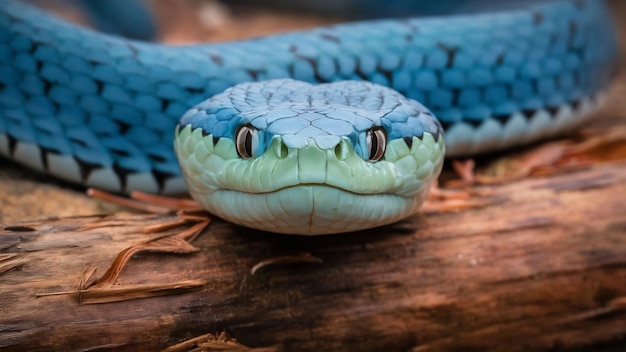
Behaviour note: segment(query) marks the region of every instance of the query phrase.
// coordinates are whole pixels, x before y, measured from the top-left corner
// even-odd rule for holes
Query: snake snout
[[[341,139],[338,143],[332,146],[322,149],[327,154],[327,157],[337,159],[335,160],[343,161],[347,158],[350,152],[351,148],[349,140],[345,139]],[[290,153],[294,153],[297,150],[304,149],[302,148],[291,148],[286,144],[282,138],[277,138],[277,142],[271,144],[270,151],[273,152],[280,161],[289,157]],[[316,140],[311,137],[305,145],[306,146],[318,146],[320,145],[314,141]],[[291,152],[292,149],[294,152]]]

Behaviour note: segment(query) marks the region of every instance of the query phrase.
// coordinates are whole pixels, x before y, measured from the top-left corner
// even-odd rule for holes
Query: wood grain
[[[168,284],[185,280],[202,280],[207,284],[192,292],[170,296],[91,305],[79,305],[74,294],[36,298],[38,294],[75,289],[83,271],[96,265],[102,273],[121,249],[162,235],[143,235],[142,227],[170,220],[171,216],[124,214],[53,219],[8,225],[0,235],[1,252],[15,254],[24,263],[0,276],[0,348],[5,351],[74,349],[79,350],[157,350],[200,334],[225,332],[249,347],[279,346],[283,350],[487,350],[505,347],[508,351],[576,347],[619,339],[626,334],[626,164],[618,162],[595,166],[555,176],[528,179],[503,186],[489,187],[491,206],[457,212],[420,214],[392,226],[352,234],[309,238],[261,233],[216,220],[193,244],[201,251],[185,256],[142,254],[131,259],[114,288],[151,284]],[[272,263],[270,258],[296,257],[306,252],[323,262]],[[271,261],[251,274],[252,267],[265,260]]]

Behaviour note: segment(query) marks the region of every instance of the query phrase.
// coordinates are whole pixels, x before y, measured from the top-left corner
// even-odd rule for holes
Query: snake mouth
[[[304,188],[309,187],[316,187],[322,189],[336,190],[337,191],[342,192],[356,196],[368,196],[385,195],[396,196],[400,197],[402,196],[389,192],[359,192],[348,189],[335,185],[328,183],[299,183],[265,191],[255,192],[251,192],[243,191],[235,189],[231,189],[231,191],[238,192],[245,194],[252,194],[265,195],[280,192],[296,189]]]
[[[346,232],[383,225],[396,221],[415,212],[425,198],[426,194],[408,198],[393,194],[376,193],[372,194],[360,194],[324,184],[307,183],[290,186],[264,193],[252,193],[226,189],[218,190],[204,196],[196,194],[194,198],[198,201],[210,212],[224,219],[247,227],[258,228],[273,232],[307,235]]]

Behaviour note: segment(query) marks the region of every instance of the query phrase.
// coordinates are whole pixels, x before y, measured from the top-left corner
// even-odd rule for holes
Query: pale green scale
[[[257,158],[243,159],[238,155],[233,140],[226,138],[220,138],[217,145],[213,145],[213,135],[203,136],[202,129],[188,125],[177,130],[174,146],[180,159],[182,171],[188,184],[190,194],[204,207],[212,213],[234,223],[274,232],[305,235],[334,233],[359,230],[391,223],[413,214],[425,200],[432,182],[440,172],[445,151],[444,138],[434,138],[430,133],[424,133],[422,139],[414,137],[410,149],[404,139],[389,140],[384,158],[377,162],[369,162],[358,155],[346,137],[342,138],[339,146],[323,149],[311,140],[301,148],[286,148],[280,136],[274,136],[267,150]]]

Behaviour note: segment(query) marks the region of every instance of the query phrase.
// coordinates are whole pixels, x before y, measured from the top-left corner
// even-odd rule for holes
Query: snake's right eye
[[[367,131],[366,135],[366,139],[367,149],[369,153],[369,161],[375,162],[381,160],[384,156],[386,150],[387,142],[387,135],[385,130],[381,127],[374,127]]]
[[[235,136],[235,140],[236,148],[238,155],[242,158],[247,159],[256,156],[259,146],[259,134],[256,128],[249,124],[246,124],[239,127],[236,131]]]

